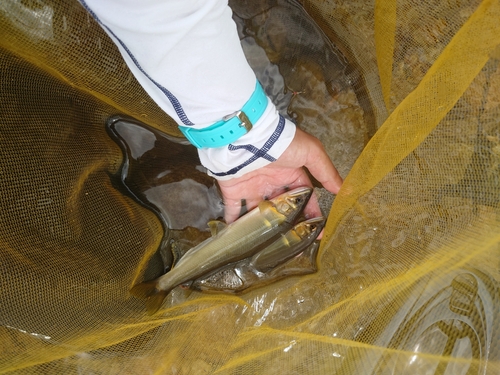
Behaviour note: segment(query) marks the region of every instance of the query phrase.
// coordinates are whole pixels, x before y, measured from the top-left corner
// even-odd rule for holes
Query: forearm
[[[225,1],[214,0],[192,1],[188,0],[148,1],[140,2],[129,0],[81,0],[83,4],[101,24],[117,45],[130,69],[155,102],[182,126],[187,126],[199,129],[212,125],[223,117],[241,109],[251,96],[255,88],[256,79],[244,56],[230,10]],[[268,106],[251,131],[228,146],[213,148],[204,148],[199,150],[201,162],[219,179],[232,178],[265,165],[279,157],[288,146],[293,138],[295,128],[293,124],[280,117],[272,103],[268,100]]]

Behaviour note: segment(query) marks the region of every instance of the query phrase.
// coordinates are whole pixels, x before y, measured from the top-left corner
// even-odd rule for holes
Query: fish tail
[[[158,288],[158,281],[152,281],[138,284],[131,288],[130,293],[134,296],[138,298],[145,299],[146,308],[149,315],[155,314],[160,308],[163,302],[163,301],[170,291],[170,290],[165,291]]]

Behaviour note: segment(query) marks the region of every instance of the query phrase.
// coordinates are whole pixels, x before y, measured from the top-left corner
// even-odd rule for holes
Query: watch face
[[[397,311],[393,311],[392,316],[383,313],[373,319],[370,329],[372,336],[375,330],[379,330],[378,337],[369,343],[382,350],[372,350],[367,354],[361,356],[353,351],[345,361],[345,373],[354,374],[434,374],[457,375],[489,374],[488,363],[496,364],[500,358],[500,322],[499,283],[487,274],[475,269],[461,269],[439,277],[423,279],[409,290],[404,292],[405,300]]]

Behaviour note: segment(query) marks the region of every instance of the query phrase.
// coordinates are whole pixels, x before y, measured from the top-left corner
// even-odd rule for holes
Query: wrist
[[[223,117],[223,118],[211,125],[202,128],[198,128],[187,126],[179,126],[179,128],[186,138],[197,148],[216,148],[226,146],[235,142],[250,131],[258,122],[266,110],[269,101],[260,83],[257,80],[254,91],[250,97],[242,107],[241,109]]]
[[[275,107],[269,100],[266,110],[250,131],[235,141],[226,146],[215,148],[206,148],[198,149],[200,160],[204,167],[208,169],[208,174],[219,180],[227,180],[239,177],[247,173],[263,167],[278,159],[288,147],[294,138],[296,127],[292,122],[279,115]]]

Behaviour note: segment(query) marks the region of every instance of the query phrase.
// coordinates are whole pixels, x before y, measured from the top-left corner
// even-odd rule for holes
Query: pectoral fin
[[[292,276],[304,275],[313,273],[317,271],[317,263],[316,259],[319,248],[319,241],[313,241],[304,251],[288,261],[267,272],[268,280],[278,280],[285,277]]]
[[[227,227],[227,224],[224,222],[220,220],[211,220],[207,223],[213,237],[214,236],[216,235],[225,228]]]
[[[295,234],[292,230],[287,233],[282,235],[270,245],[254,255],[251,260],[251,265],[261,272],[265,272],[270,269],[276,267],[276,266],[285,262],[302,251],[307,244],[302,245],[300,236],[295,235]]]
[[[274,206],[272,202],[267,200],[264,200],[259,203],[258,207],[261,213],[263,213],[271,208],[275,207]]]
[[[191,287],[193,283],[193,280],[190,280],[185,282],[181,284],[180,283],[181,288],[186,289],[192,288]]]

